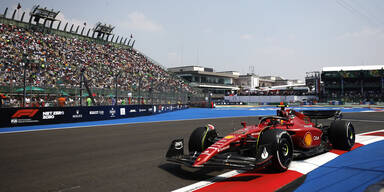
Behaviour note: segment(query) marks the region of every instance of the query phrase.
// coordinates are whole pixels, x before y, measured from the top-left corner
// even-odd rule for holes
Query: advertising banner
[[[0,122],[0,128],[5,127],[25,126],[49,124],[81,122],[86,121],[107,120],[121,118],[125,118],[149,115],[173,111],[188,108],[188,105],[179,105],[175,104],[173,105],[130,105],[108,106],[72,107],[54,107],[32,108],[0,108],[1,121]]]

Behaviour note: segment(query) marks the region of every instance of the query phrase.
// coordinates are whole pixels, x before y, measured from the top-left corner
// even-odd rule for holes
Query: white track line
[[[246,172],[244,171],[238,170],[234,170],[222,174],[212,178],[206,181],[201,181],[194,184],[189,185],[185,187],[172,191],[175,192],[189,192],[200,189],[207,186],[212,184],[218,181],[224,180],[224,179],[236,176],[236,175]]]

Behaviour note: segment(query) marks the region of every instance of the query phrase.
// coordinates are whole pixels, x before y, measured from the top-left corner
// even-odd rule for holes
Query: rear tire
[[[329,136],[329,139],[334,149],[349,150],[352,148],[355,143],[355,133],[354,128],[351,122],[347,122],[343,120],[337,120],[333,122],[332,122],[328,132]]]
[[[217,133],[216,130],[212,130],[207,127],[199,127],[195,129],[190,136],[189,141],[189,152],[201,152],[203,151],[215,142],[215,138],[217,137]]]
[[[270,167],[273,170],[280,172],[286,171],[293,158],[293,143],[291,139],[291,137],[288,132],[280,129],[271,129],[269,130],[263,131],[259,141],[259,145],[270,144],[273,154],[272,163]]]

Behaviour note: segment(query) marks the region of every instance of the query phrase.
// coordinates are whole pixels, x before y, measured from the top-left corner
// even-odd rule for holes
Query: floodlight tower
[[[47,21],[50,21],[50,27],[49,27],[51,30],[54,21],[57,21],[56,17],[59,13],[61,11],[54,11],[53,9],[49,10],[45,7],[46,8],[40,8],[39,5],[35,5],[32,9],[32,12],[30,12],[31,17],[30,18],[29,22],[31,25],[32,18],[36,23],[36,25],[39,25],[40,18],[44,20],[43,26],[45,26]]]
[[[109,24],[110,25],[104,24],[103,24],[100,22],[98,22],[95,27],[94,30],[92,37],[94,38],[95,32],[97,36],[97,39],[102,39],[104,40],[105,35],[106,37],[107,42],[109,37],[111,34],[112,36],[112,32],[115,27]]]

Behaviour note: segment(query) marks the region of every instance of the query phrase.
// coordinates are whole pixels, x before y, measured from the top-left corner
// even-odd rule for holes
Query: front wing
[[[204,163],[202,167],[210,167],[223,168],[245,170],[251,170],[259,168],[268,166],[271,162],[273,155],[270,145],[262,145],[258,147],[255,157],[246,157],[239,155],[235,153],[228,152],[224,153],[220,153],[216,155]],[[194,167],[193,165],[195,161],[200,154],[197,152],[186,155],[184,153],[184,143],[183,139],[175,139],[171,144],[166,155],[167,162],[168,161],[184,165],[190,167]]]

